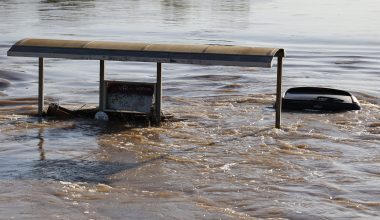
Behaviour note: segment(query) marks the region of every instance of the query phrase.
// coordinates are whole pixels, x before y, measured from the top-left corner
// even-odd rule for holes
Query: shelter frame
[[[43,117],[44,101],[44,58],[59,58],[89,60],[100,60],[99,77],[99,110],[104,112],[105,106],[104,88],[105,70],[105,60],[125,61],[154,62],[157,64],[156,73],[156,79],[154,113],[154,119],[157,124],[161,123],[162,93],[162,63],[173,63],[207,65],[240,66],[258,67],[271,68],[273,57],[277,57],[276,103],[275,128],[281,128],[282,90],[283,59],[285,56],[285,49],[279,48],[248,47],[225,45],[186,45],[164,44],[131,43],[125,42],[97,41],[60,40],[52,39],[38,39],[26,38],[15,43],[8,51],[8,56],[34,57],[38,57],[38,76],[38,114]]]

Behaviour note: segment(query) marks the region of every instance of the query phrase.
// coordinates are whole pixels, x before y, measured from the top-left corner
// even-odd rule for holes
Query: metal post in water
[[[277,79],[276,104],[276,116],[275,127],[279,129],[281,128],[281,119],[282,101],[282,77],[283,57],[279,56],[278,58],[277,65]]]
[[[38,91],[38,114],[41,118],[43,116],[44,104],[44,62],[43,57],[39,57],[39,74]]]
[[[155,97],[155,111],[154,115],[156,124],[159,125],[160,125],[161,119],[161,111],[162,93],[162,63],[157,63],[157,73]]]
[[[104,86],[105,69],[105,65],[104,60],[100,60],[100,72],[99,89],[99,111],[101,111],[103,112],[105,108],[104,101]]]

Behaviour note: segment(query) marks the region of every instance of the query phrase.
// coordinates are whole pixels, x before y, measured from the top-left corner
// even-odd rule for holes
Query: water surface
[[[376,189],[380,183],[380,86],[380,30],[379,3],[375,0],[346,1],[256,0],[215,1],[209,0],[169,0],[155,1],[141,0],[117,1],[113,0],[51,1],[7,1],[0,2],[0,212],[4,218],[51,219],[254,219],[258,218],[299,219],[376,218],[380,212],[380,192]],[[133,127],[112,123],[101,123],[91,120],[69,120],[39,119],[32,116],[36,111],[37,79],[37,59],[7,57],[6,52],[13,43],[24,37],[194,44],[217,44],[282,47],[287,51],[284,67],[284,90],[293,86],[323,86],[347,90],[356,95],[362,105],[362,110],[335,114],[283,113],[283,130],[274,129],[274,112],[271,107],[275,99],[275,70],[243,67],[219,67],[163,64],[163,89],[164,112],[187,120],[167,123],[160,127]],[[55,102],[75,108],[98,105],[98,62],[46,59],[46,102]],[[155,78],[155,64],[128,62],[106,62],[107,79],[154,82]]]

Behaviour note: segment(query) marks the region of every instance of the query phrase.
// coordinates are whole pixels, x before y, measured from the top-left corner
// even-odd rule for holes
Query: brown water
[[[357,218],[380,219],[380,81],[380,2],[376,0],[347,1],[253,0],[187,0],[170,0],[154,1],[142,0],[22,1],[2,0],[0,4],[0,219],[257,219],[336,219]],[[294,86],[325,86],[347,90],[355,94],[362,105],[362,110],[332,114],[283,113],[283,130],[274,129],[274,111],[270,108],[274,101],[275,70],[252,68],[175,65],[164,64],[164,111],[187,121],[165,123],[162,127],[134,128],[114,123],[101,123],[90,120],[40,120],[29,115],[36,112],[37,59],[6,57],[6,52],[14,42],[25,37],[38,37],[68,39],[85,39],[171,43],[252,45],[283,47],[287,50],[284,69],[284,89]],[[46,59],[46,86],[47,100],[75,106],[96,105],[98,97],[98,62]],[[139,63],[107,62],[107,78],[137,81],[154,81],[155,64]]]

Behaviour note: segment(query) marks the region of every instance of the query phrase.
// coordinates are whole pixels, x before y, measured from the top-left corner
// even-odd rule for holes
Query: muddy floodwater
[[[376,0],[322,0],[316,1],[294,0],[128,0],[124,1],[108,0],[0,0],[0,219],[380,219],[380,2]],[[163,64],[163,112],[185,120],[165,123],[160,127],[142,127],[112,122],[104,123],[89,119],[72,119],[62,120],[34,117],[37,107],[38,60],[34,58],[7,57],[6,52],[13,43],[25,37],[189,44],[218,44],[277,47],[286,48],[287,54],[284,63],[283,90],[296,86],[320,86],[347,90],[354,94],[361,104],[363,110],[330,114],[326,113],[283,113],[282,130],[274,129],[274,110],[276,74],[275,69]],[[58,59],[45,59],[45,83],[46,104],[54,102],[75,108],[84,108],[98,105],[98,90],[99,62]],[[142,82],[155,82],[155,63],[121,62],[106,62],[107,79]]]

